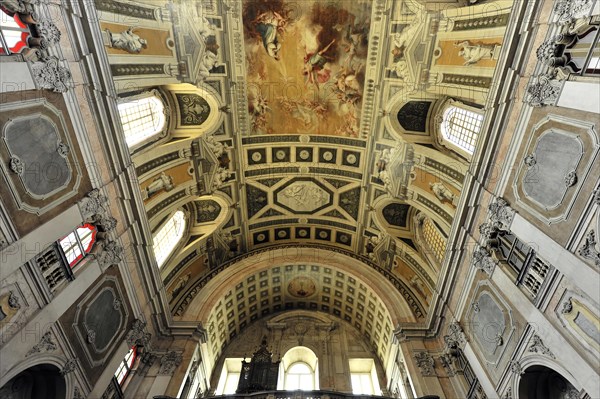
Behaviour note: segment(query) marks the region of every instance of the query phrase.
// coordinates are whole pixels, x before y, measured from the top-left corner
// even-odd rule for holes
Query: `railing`
[[[53,295],[65,284],[73,279],[73,275],[64,258],[64,256],[55,242],[34,258],[34,262],[46,283],[49,292]]]
[[[529,294],[532,302],[536,303],[541,292],[547,284],[547,278],[553,269],[553,267],[540,258],[533,251],[517,279],[516,284],[524,289],[525,292]]]
[[[395,399],[391,397],[371,395],[355,395],[351,393],[347,393],[324,390],[304,391],[297,390],[295,391],[287,391],[279,390],[277,391],[265,391],[248,394],[235,394],[212,396],[204,396],[205,398],[226,399]],[[427,395],[415,399],[441,399],[436,395]],[[166,396],[154,396],[154,399],[176,399]]]

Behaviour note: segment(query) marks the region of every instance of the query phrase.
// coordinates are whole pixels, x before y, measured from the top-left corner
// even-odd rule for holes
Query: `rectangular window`
[[[349,361],[350,375],[353,393],[356,395],[381,395],[381,391],[376,371],[375,363],[373,359],[367,359],[350,359]]]
[[[224,363],[220,378],[217,387],[215,391],[215,395],[222,395],[235,394],[237,389],[241,372],[242,362],[243,358],[227,358]]]

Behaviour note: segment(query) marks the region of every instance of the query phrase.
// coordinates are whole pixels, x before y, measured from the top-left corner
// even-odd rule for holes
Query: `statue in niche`
[[[173,181],[172,177],[167,175],[163,172],[149,184],[146,189],[147,198],[151,197],[155,194],[162,190],[171,191],[174,187]]]
[[[133,54],[138,54],[143,50],[141,49],[147,48],[148,42],[142,38],[138,35],[134,33],[134,28],[130,27],[129,29],[120,33],[112,33],[107,29],[105,30],[108,34],[110,38],[110,43],[111,47],[121,49]]]
[[[480,44],[474,45],[467,40],[460,43],[455,44],[456,47],[460,47],[458,54],[465,59],[465,63],[463,65],[467,66],[475,64],[483,59],[493,59],[496,48],[496,45],[484,45]]]
[[[179,278],[171,293],[171,300],[172,302],[183,289],[184,289],[191,277],[191,273],[189,273]]]
[[[454,205],[456,204],[458,197],[449,189],[442,183],[438,182],[434,183],[428,183],[432,191],[441,202],[448,201]]]

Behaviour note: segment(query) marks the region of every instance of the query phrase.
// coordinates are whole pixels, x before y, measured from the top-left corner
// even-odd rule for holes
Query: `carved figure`
[[[172,177],[168,176],[163,171],[160,176],[153,180],[153,182],[148,185],[146,189],[147,197],[149,198],[158,192],[163,189],[168,192],[174,188]]]
[[[212,185],[213,189],[217,189],[221,187],[225,182],[227,179],[231,177],[232,172],[224,168],[220,167],[217,171]]]
[[[413,287],[424,297],[426,297],[426,291],[425,286],[422,280],[416,275],[415,275],[410,279],[409,284]]]
[[[106,29],[109,34],[111,43],[111,47],[121,49],[126,51],[130,53],[136,54],[140,53],[142,49],[147,48],[148,42],[142,38],[138,35],[134,33],[134,28],[130,27],[129,29],[120,33],[113,33]]]
[[[213,153],[217,158],[224,154],[228,147],[227,144],[224,144],[218,141],[214,138],[215,137],[211,135],[205,137],[205,141],[207,145]]]
[[[458,47],[462,47],[458,54],[464,58],[466,63],[462,64],[466,66],[475,64],[483,59],[493,59],[494,55],[495,45],[473,45],[468,41],[464,41],[455,45]]]
[[[206,41],[206,39],[210,36],[215,36],[217,27],[209,21],[206,17],[202,16],[200,20],[200,24],[198,28],[198,31],[201,37]]]

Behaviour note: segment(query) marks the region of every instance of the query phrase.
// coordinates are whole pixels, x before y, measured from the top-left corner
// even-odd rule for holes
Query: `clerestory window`
[[[156,259],[159,268],[163,266],[166,261],[174,250],[184,234],[186,224],[184,211],[176,211],[171,217],[157,232],[153,239],[153,246]]]
[[[163,101],[157,95],[150,93],[145,93],[145,95],[139,96],[129,101],[118,103],[118,109],[125,136],[125,141],[130,149],[134,149],[140,146],[160,137],[165,127],[166,119]]]
[[[443,113],[442,121],[440,127],[440,132],[443,140],[443,144],[459,153],[459,154],[468,158],[473,154],[480,131],[483,119],[483,114],[470,109],[465,108],[452,104],[447,107]]]

